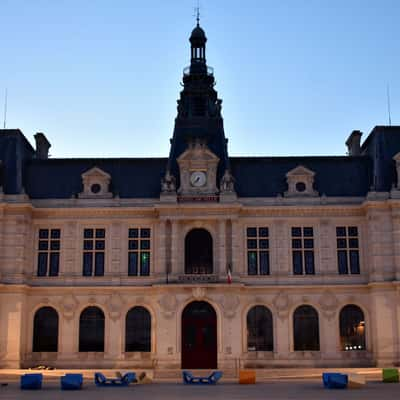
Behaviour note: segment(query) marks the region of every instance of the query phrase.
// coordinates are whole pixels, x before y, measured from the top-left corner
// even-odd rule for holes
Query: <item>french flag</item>
[[[230,284],[232,283],[232,275],[231,266],[232,265],[228,264],[227,273],[227,283]]]

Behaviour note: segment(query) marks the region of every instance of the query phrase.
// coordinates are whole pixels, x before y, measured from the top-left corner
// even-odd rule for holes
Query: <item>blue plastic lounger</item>
[[[348,377],[346,374],[338,373],[323,373],[322,375],[323,383],[324,387],[330,389],[343,389],[347,388],[348,381]]]
[[[69,373],[71,374],[66,374],[60,378],[61,388],[63,390],[79,390],[82,388],[83,380],[83,375],[81,374],[75,374]]]
[[[130,383],[134,382],[136,378],[136,374],[131,372],[127,373],[123,376],[120,378],[106,378],[102,373],[98,372],[96,372],[94,378],[95,384],[102,387],[107,386],[128,386]]]
[[[186,384],[216,384],[223,374],[221,371],[216,371],[212,372],[209,376],[205,377],[195,376],[190,372],[188,371],[183,371],[183,382]]]
[[[37,390],[42,388],[42,384],[43,376],[41,373],[32,373],[30,374],[26,374],[21,376],[20,383],[20,388],[23,390]]]

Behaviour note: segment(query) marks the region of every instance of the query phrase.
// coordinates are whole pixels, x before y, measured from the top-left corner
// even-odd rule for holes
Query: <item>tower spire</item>
[[[200,19],[200,9],[199,0],[197,2],[197,7],[195,7],[196,17],[197,27],[201,26],[200,25],[199,23]]]

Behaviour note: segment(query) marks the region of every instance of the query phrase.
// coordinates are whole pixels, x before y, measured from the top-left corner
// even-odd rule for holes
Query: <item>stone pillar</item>
[[[282,220],[274,220],[275,239],[272,238],[273,246],[274,246],[272,250],[274,251],[275,255],[274,259],[276,264],[271,266],[271,274],[276,274],[279,276],[286,278],[290,275],[292,271],[291,254],[289,247],[291,244],[288,227],[286,221]]]
[[[81,237],[78,232],[77,222],[69,222],[64,225],[61,234],[61,249],[63,256],[63,262],[60,266],[60,276],[66,277],[75,275],[80,276],[82,275],[82,262],[78,256],[77,246],[80,241]]]
[[[278,313],[277,317],[274,320],[274,330],[275,334],[274,339],[274,351],[276,354],[278,360],[286,360],[289,358],[289,354],[291,350],[290,347],[292,332],[290,331],[289,316],[290,315],[286,312],[282,313]]]
[[[119,222],[112,222],[110,231],[111,239],[110,241],[111,245],[110,254],[105,256],[110,260],[108,267],[106,263],[106,275],[110,276],[113,281],[119,281],[120,276],[124,277],[128,275],[128,269],[126,264],[122,270],[121,259],[123,246],[120,245],[123,243],[127,243],[128,231],[126,230],[123,232],[123,225]],[[127,255],[127,250],[125,252]]]
[[[171,274],[176,277],[176,276],[184,273],[184,269],[183,265],[184,255],[181,254],[181,248],[180,244],[181,240],[180,235],[181,228],[179,220],[172,220],[171,223]]]
[[[218,270],[215,269],[214,273],[218,274],[220,278],[222,278],[226,276],[227,261],[226,258],[226,222],[224,219],[219,221],[218,226],[218,252],[215,253],[214,260],[217,256],[218,257],[218,261],[217,266]]]
[[[106,330],[105,335],[105,353],[106,357],[113,360],[117,360],[121,359],[121,354],[124,350],[122,346],[122,335],[126,335],[122,327],[122,318],[126,318],[119,313],[118,312],[118,316],[114,316],[112,317],[106,318],[105,325]]]
[[[241,275],[246,273],[245,270],[246,266],[244,265],[242,256],[243,254],[243,234],[242,227],[238,219],[232,220],[232,241],[231,239],[232,247],[231,251],[232,255],[232,273],[233,277],[238,277]]]
[[[76,360],[76,355],[78,351],[79,341],[79,316],[75,314],[75,317],[71,318],[67,316],[60,315],[59,326],[59,358],[64,361],[72,360]]]
[[[153,253],[156,257],[154,271],[154,275],[160,278],[166,276],[167,266],[167,220],[160,220],[158,226],[157,224],[156,231],[154,237],[158,239],[154,240]]]
[[[400,279],[400,213],[396,212],[392,217],[393,239],[393,251],[394,255],[395,275],[395,279],[399,281]]]
[[[366,259],[368,260],[370,269],[370,282],[380,282],[394,279],[394,266],[392,228],[391,216],[390,212],[383,211],[367,210],[367,220],[368,224],[367,229],[368,232],[366,240]]]
[[[25,299],[25,295],[20,293],[4,293],[0,295],[0,368],[21,368],[22,344],[23,340],[26,339],[24,333],[26,330],[24,324],[23,312]]]
[[[336,258],[335,253],[336,235],[334,227],[332,227],[330,220],[324,219],[320,221],[319,230],[319,254],[320,264],[319,273],[326,275],[337,275],[338,271]]]
[[[336,317],[336,313],[331,313],[319,312],[319,325],[320,329],[319,333],[320,337],[320,350],[323,358],[329,360],[336,359],[340,350],[338,344],[339,332],[339,328]]]
[[[381,288],[377,287],[371,290],[370,301],[371,299],[371,322],[370,320],[372,334],[374,358],[377,366],[391,366],[397,361],[398,355],[398,335],[396,319],[396,308],[398,300],[396,292],[382,286]]]

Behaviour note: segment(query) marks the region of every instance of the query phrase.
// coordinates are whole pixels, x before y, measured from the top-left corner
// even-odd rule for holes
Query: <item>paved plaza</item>
[[[208,400],[255,399],[266,399],[270,400],[279,399],[305,399],[309,400],[320,399],[344,400],[348,399],[381,400],[399,398],[400,384],[385,384],[380,382],[380,369],[372,369],[368,370],[357,370],[367,377],[367,385],[361,389],[335,390],[327,390],[322,387],[320,375],[321,370],[277,370],[263,371],[262,377],[256,385],[240,385],[230,378],[214,386],[185,385],[177,380],[159,381],[146,385],[133,385],[125,388],[113,387],[99,388],[94,385],[92,371],[84,370],[84,386],[82,391],[60,391],[59,377],[65,371],[44,371],[43,389],[39,391],[20,391],[19,386],[19,375],[27,371],[14,372],[16,371],[0,370],[0,383],[8,382],[8,386],[0,386],[0,399],[9,400],[19,399],[62,400],[66,399],[81,400],[130,400],[135,398],[145,400],[202,399]]]
[[[0,388],[0,398],[10,400],[18,399],[62,400],[66,399],[81,400],[120,400],[129,399],[154,400],[163,399],[167,400],[180,399],[230,400],[237,399],[267,399],[271,400],[278,399],[330,399],[334,400],[341,399],[368,399],[381,400],[398,398],[400,388],[399,384],[385,384],[378,382],[369,382],[366,388],[349,390],[325,390],[319,381],[302,380],[300,381],[259,383],[255,385],[240,385],[233,383],[222,383],[215,386],[192,386],[174,383],[156,383],[149,385],[136,385],[124,388],[98,388],[91,383],[85,385],[84,390],[71,392],[61,391],[56,381],[45,385],[41,391],[21,391],[17,383],[13,383],[6,387]]]

